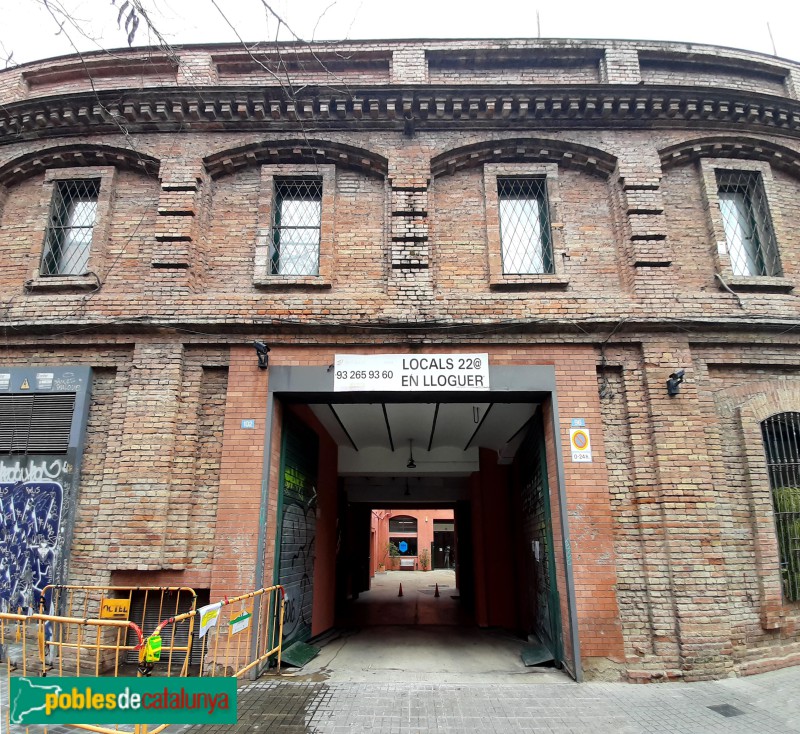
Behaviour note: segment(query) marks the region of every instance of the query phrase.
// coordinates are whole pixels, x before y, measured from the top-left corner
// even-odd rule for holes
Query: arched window
[[[392,533],[417,533],[417,520],[410,516],[397,516],[389,518],[389,531]]]
[[[417,556],[417,519],[411,516],[398,515],[389,518],[389,542],[394,546],[395,550],[394,555],[405,556]]]
[[[772,494],[784,595],[788,601],[800,601],[800,412],[785,412],[770,417],[762,422],[762,434]]]

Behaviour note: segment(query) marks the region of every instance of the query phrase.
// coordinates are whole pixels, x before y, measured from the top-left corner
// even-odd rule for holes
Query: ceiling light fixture
[[[409,455],[409,459],[406,465],[407,469],[415,469],[417,465],[416,464],[413,457],[413,440],[409,438],[409,447],[410,445],[409,451],[410,451]]]

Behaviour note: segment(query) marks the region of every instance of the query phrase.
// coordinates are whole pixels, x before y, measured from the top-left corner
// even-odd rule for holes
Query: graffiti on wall
[[[314,570],[316,523],[316,492],[308,477],[297,469],[287,467],[284,478],[284,501],[281,528],[281,549],[280,582],[284,587],[287,599],[284,621],[284,637],[286,641],[306,637],[310,634],[313,597],[313,574]]]
[[[316,433],[289,414],[285,420],[282,453],[282,473],[280,485],[280,510],[277,552],[277,581],[284,587],[286,603],[283,629],[284,645],[308,639],[311,634],[313,603],[313,584],[315,555],[318,457],[319,445]]]
[[[73,469],[71,463],[62,457],[2,457],[0,461],[0,611],[29,613],[37,612],[43,588],[58,580],[57,566],[63,551],[62,522],[65,497],[64,487],[69,485]],[[45,607],[49,611],[49,599],[45,598]]]

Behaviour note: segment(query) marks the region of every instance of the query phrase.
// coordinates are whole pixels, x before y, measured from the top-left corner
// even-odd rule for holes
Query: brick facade
[[[515,41],[353,42],[311,50],[292,45],[252,57],[237,47],[180,48],[173,57],[131,51],[34,63],[0,72],[0,292],[3,304],[0,366],[81,364],[93,367],[94,381],[70,565],[74,582],[180,584],[210,589],[214,599],[273,579],[283,405],[276,400],[272,435],[267,429],[269,372],[256,369],[252,340],[269,343],[271,365],[328,367],[339,352],[487,351],[494,365],[554,365],[560,436],[545,433],[556,543],[561,541],[558,483],[565,492],[572,577],[557,567],[563,620],[573,580],[583,669],[590,675],[647,680],[719,678],[800,663],[800,604],[784,598],[760,422],[779,412],[800,412],[800,309],[794,289],[800,284],[800,64],[739,51],[660,43]],[[733,277],[716,198],[714,170],[746,170],[762,175],[782,267],[780,275]],[[545,176],[550,200],[554,273],[515,277],[501,272],[496,176]],[[320,275],[271,277],[268,267],[273,177],[314,175],[323,181]],[[82,176],[102,181],[88,272],[44,278],[39,271],[54,181]],[[569,448],[569,418],[583,416],[592,432],[594,462],[572,463]],[[678,396],[667,396],[665,379],[679,367],[687,372]],[[261,580],[255,540],[266,517]]]

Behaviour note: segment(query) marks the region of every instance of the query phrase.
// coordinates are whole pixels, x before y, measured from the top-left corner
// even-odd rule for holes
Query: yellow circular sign
[[[578,430],[573,433],[572,438],[572,443],[575,448],[579,450],[584,450],[588,448],[589,442],[589,438],[587,432],[580,430]]]

